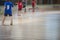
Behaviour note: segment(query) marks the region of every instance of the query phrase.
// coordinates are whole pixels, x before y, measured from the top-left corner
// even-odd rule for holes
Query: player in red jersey
[[[21,13],[23,6],[23,5],[22,1],[18,1],[17,5],[18,3],[18,16],[20,12]]]
[[[32,5],[33,13],[35,11],[36,1],[34,0],[32,0]]]

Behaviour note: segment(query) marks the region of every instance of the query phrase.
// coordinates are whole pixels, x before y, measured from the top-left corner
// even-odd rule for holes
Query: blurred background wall
[[[40,5],[41,4],[60,4],[60,0],[35,0],[38,2],[36,3]],[[0,0],[0,5],[4,5],[2,4],[6,1],[4,0]],[[27,0],[27,4],[31,4],[31,1],[33,0]],[[14,3],[15,3],[19,0],[9,0],[12,1]]]

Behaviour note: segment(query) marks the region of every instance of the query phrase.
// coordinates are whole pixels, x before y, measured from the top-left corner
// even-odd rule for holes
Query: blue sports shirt
[[[11,2],[5,2],[4,5],[5,9],[5,13],[12,13],[12,11],[13,3]]]

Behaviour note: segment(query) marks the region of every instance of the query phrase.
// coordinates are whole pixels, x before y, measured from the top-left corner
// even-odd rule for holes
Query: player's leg
[[[20,9],[18,7],[18,17],[20,14]]]
[[[21,16],[21,10],[19,8],[18,12],[18,16]]]
[[[35,10],[35,6],[32,6],[33,11],[32,9],[33,13]]]
[[[14,17],[10,16],[11,21],[10,25],[13,25],[13,18]]]
[[[26,12],[26,4],[24,9],[25,11],[23,12]]]
[[[22,7],[20,10],[20,14],[21,16],[23,12],[22,11]]]
[[[3,24],[4,26],[5,16],[3,16],[2,22],[2,26]]]
[[[21,16],[21,8],[19,8],[18,11],[18,16]]]
[[[5,13],[2,20],[2,24],[3,26],[7,15],[6,13]]]
[[[20,13],[18,9],[18,17]]]
[[[13,25],[13,20],[12,13],[9,14],[11,20],[10,25]]]
[[[24,6],[24,12],[26,12],[26,3]]]
[[[22,7],[20,10],[20,14],[21,16],[23,12],[22,11]]]

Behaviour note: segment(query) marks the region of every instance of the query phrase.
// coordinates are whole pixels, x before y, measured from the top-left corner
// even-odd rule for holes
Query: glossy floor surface
[[[36,12],[38,11],[34,12],[28,11],[25,13],[23,12],[21,16],[18,16],[18,12],[16,11],[13,12],[13,26],[8,25],[10,24],[10,19],[8,16],[5,21],[5,26],[2,26],[1,24],[2,20],[2,16],[0,16],[0,40],[60,40],[60,30],[59,32],[60,28],[60,11],[56,11],[54,10],[52,11],[42,11]]]

